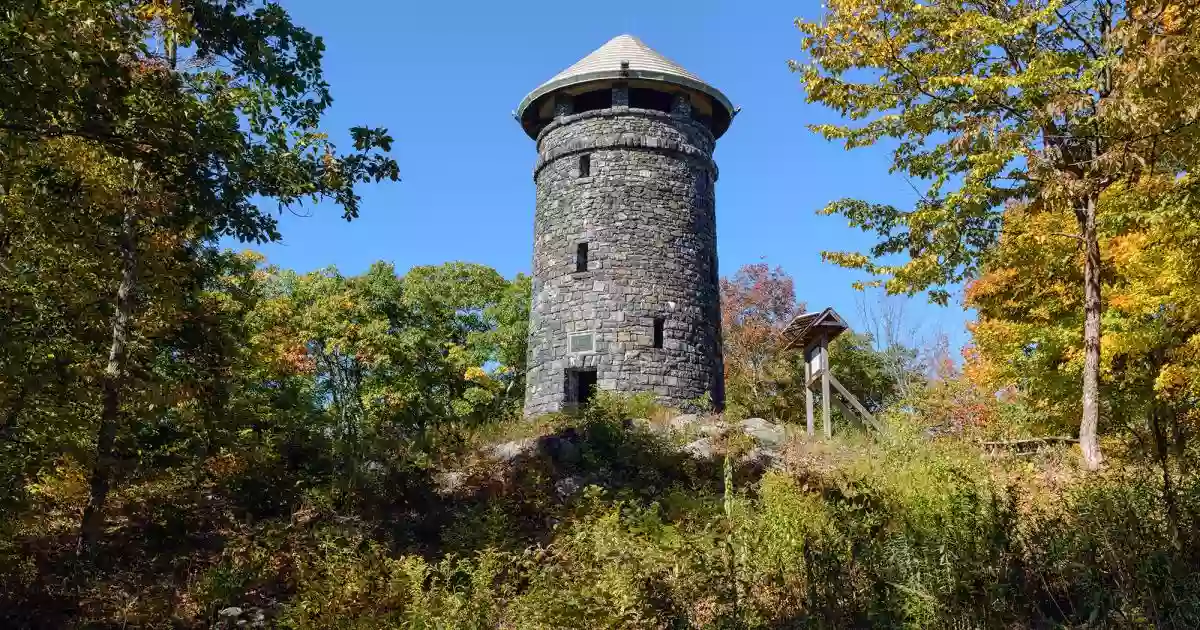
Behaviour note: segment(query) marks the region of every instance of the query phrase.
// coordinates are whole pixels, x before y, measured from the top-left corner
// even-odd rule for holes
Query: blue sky
[[[861,249],[873,243],[871,237],[849,228],[843,218],[817,216],[814,212],[832,199],[849,196],[908,205],[915,193],[901,177],[888,175],[889,154],[883,148],[847,151],[809,132],[804,125],[837,118],[831,111],[805,103],[803,91],[786,62],[802,55],[795,17],[815,18],[821,9],[817,1],[609,0],[602,2],[416,2],[400,0],[281,0],[298,22],[325,38],[328,49],[324,66],[336,100],[325,126],[346,147],[345,129],[360,124],[390,128],[403,181],[363,188],[362,218],[347,224],[333,207],[305,208],[309,216],[284,215],[281,224],[284,242],[260,247],[273,263],[303,271],[334,265],[347,274],[359,273],[376,260],[392,261],[401,272],[412,266],[459,260],[490,265],[506,276],[529,271],[532,251],[535,146],[510,116],[524,94],[616,35],[629,32],[725,92],[742,111],[718,145],[717,224],[721,273],[732,274],[740,265],[763,260],[782,267],[796,279],[798,297],[813,309],[832,305],[855,325],[859,318],[856,301],[862,297],[850,285],[860,275],[821,262],[821,249]],[[926,335],[944,331],[955,348],[968,340],[962,308],[929,306],[922,295],[907,303],[908,317]]]

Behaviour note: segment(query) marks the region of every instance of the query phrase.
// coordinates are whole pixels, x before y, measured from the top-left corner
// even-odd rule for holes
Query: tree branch
[[[1082,43],[1094,59],[1099,59],[1100,55],[1088,40],[1082,36],[1079,32],[1062,13],[1061,10],[1056,9],[1056,13],[1065,28],[1078,40]]]
[[[148,143],[135,141],[120,135],[81,129],[70,129],[52,128],[40,129],[30,126],[11,123],[0,123],[0,130],[21,134],[38,136],[44,138],[75,137],[104,143],[113,144],[145,154],[150,152],[144,148],[155,146]]]

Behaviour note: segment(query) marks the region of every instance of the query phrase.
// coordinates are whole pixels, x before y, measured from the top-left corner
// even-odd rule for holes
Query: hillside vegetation
[[[829,1],[821,22],[798,22],[807,58],[794,63],[810,99],[839,111],[848,123],[815,130],[854,149],[883,142],[894,151],[895,169],[926,189],[912,209],[845,199],[825,209],[880,237],[869,253],[826,252],[829,261],[869,272],[884,290],[831,347],[833,371],[885,428],[870,432],[837,415],[831,440],[804,434],[804,367],[779,336],[803,305],[784,270],[748,264],[720,281],[727,399],[721,410],[706,395],[682,409],[661,409],[650,392],[602,393],[577,413],[521,418],[531,280],[460,262],[398,271],[382,262],[355,276],[330,268],[302,274],[217,246],[225,238],[256,244],[281,239],[275,215],[260,204],[323,201],[356,219],[361,185],[398,180],[387,129],[352,127],[350,151],[334,146],[320,122],[332,99],[320,68],[324,44],[277,5],[249,0],[10,0],[0,13],[0,627],[37,628],[1165,628],[1200,628],[1200,458],[1196,438],[1200,394],[1200,207],[1192,171],[1197,157],[1200,13],[1179,3]],[[958,285],[979,317],[962,357],[952,356],[944,339],[914,333],[895,295],[924,292],[947,303]]]

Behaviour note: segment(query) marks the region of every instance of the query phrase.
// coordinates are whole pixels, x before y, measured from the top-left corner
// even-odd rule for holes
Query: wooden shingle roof
[[[654,72],[662,75],[688,79],[697,82],[704,82],[700,78],[651,48],[634,36],[626,34],[615,37],[582,59],[550,79],[546,84],[567,80],[594,72],[619,69],[621,61],[628,61],[632,70]]]
[[[659,53],[634,36],[625,34],[615,37],[579,61],[559,73],[535,89],[522,100],[515,113],[518,119],[523,118],[526,109],[541,97],[551,92],[567,87],[595,81],[629,78],[669,83],[692,89],[709,95],[731,115],[735,108],[724,94],[678,64]],[[627,68],[622,67],[623,62],[629,63]]]
[[[824,335],[831,341],[850,327],[832,308],[827,308],[822,311],[802,314],[794,318],[783,333],[784,349],[805,349],[815,340]]]

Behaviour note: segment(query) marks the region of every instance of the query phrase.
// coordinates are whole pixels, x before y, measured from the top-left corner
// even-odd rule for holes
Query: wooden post
[[[822,410],[824,434],[826,438],[830,438],[832,433],[831,421],[830,382],[830,372],[828,352],[828,343],[826,338],[822,337],[819,344],[821,381],[822,393]]]
[[[811,354],[810,349],[806,349],[803,354],[804,362],[804,382],[807,429],[807,436],[811,438],[815,435],[814,402],[811,384],[812,377]]]
[[[831,401],[835,408],[838,410],[842,417],[848,421],[852,421],[858,418],[854,415],[853,415],[849,408],[835,395]],[[836,376],[833,381],[836,383]],[[858,423],[862,424],[861,419]]]
[[[849,328],[845,321],[829,307],[818,313],[806,313],[795,317],[784,332],[784,350],[791,351],[803,347],[806,424],[808,437],[815,434],[814,398],[816,394],[816,383],[819,377],[821,384],[823,434],[827,438],[832,437],[832,406],[836,406],[842,417],[849,421],[857,421],[864,426],[869,425],[878,431],[884,430],[882,424],[868,412],[859,400],[842,385],[832,373],[829,352],[829,343]]]
[[[837,390],[854,408],[864,422],[868,423],[878,431],[882,431],[882,427],[878,424],[876,420],[863,406],[860,401],[843,386],[836,378],[831,375],[831,383]],[[844,415],[848,415],[844,411]]]

